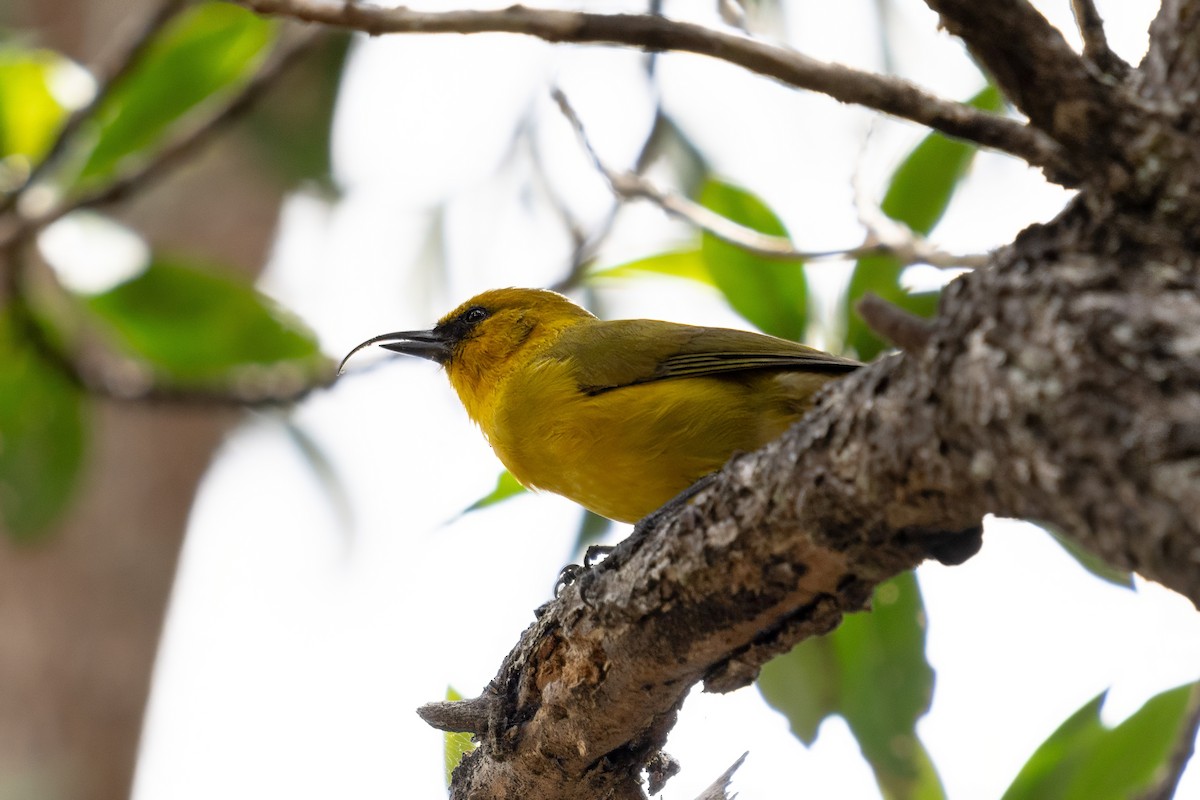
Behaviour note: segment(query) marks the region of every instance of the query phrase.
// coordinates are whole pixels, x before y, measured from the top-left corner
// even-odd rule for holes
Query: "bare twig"
[[[616,202],[609,208],[602,221],[590,231],[585,231],[569,213],[563,204],[559,204],[559,212],[572,239],[573,245],[569,268],[564,276],[549,287],[554,291],[567,292],[581,284],[595,260],[598,253],[611,234],[622,206],[622,198],[618,197]],[[660,100],[656,97],[653,122],[634,160],[632,170],[633,174],[642,174],[648,167],[654,156],[655,143],[669,124]],[[653,84],[657,70],[658,54],[654,52],[647,52],[644,59],[644,71],[647,82]],[[653,16],[662,16],[662,0],[649,0],[646,13]],[[535,159],[535,166],[542,172],[540,159]]]
[[[0,203],[0,213],[7,211],[15,205],[24,191],[34,184],[57,159],[84,121],[90,118],[123,82],[139,63],[155,37],[183,6],[187,0],[161,0],[151,13],[132,30],[118,40],[90,71],[98,85],[90,101],[72,113],[63,125],[43,158],[30,172]]]
[[[871,329],[885,339],[911,354],[917,354],[925,348],[932,334],[932,328],[929,320],[912,314],[868,291],[859,301],[856,307],[859,314]]]
[[[606,165],[592,146],[575,111],[562,91],[555,88],[552,93],[562,112],[571,124],[594,166],[605,177],[616,196],[624,200],[645,199],[660,207],[664,212],[743,250],[765,257],[780,260],[813,261],[837,259],[855,259],[871,255],[890,255],[905,264],[924,263],[941,268],[982,266],[986,257],[978,255],[956,255],[942,251],[903,224],[887,218],[886,224],[879,220],[879,225],[867,224],[866,242],[858,247],[834,250],[806,251],[797,249],[787,237],[765,234],[736,222],[682,195],[660,189],[637,172],[614,170]]]
[[[979,268],[987,263],[987,254],[955,254],[942,250],[905,223],[886,214],[878,203],[868,199],[868,193],[862,183],[863,173],[856,168],[853,180],[854,204],[860,222],[868,233],[867,244],[875,246],[880,253],[889,255],[904,265],[923,263],[940,269]],[[864,151],[867,143],[864,139]]]
[[[459,33],[506,32],[537,37],[552,42],[615,44],[658,50],[692,52],[721,59],[795,87],[823,93],[845,103],[860,105],[925,125],[950,135],[1009,153],[1047,170],[1052,179],[1068,185],[1076,182],[1067,152],[1046,135],[1022,123],[929,94],[907,81],[821,61],[790,50],[731,33],[653,15],[601,14],[510,6],[501,10],[429,12],[314,0],[236,0],[241,4],[263,14],[279,15],[378,35],[386,33]]]
[[[720,776],[698,796],[696,800],[733,800],[737,795],[728,795],[728,788],[734,774],[744,762],[749,753],[745,752]]]
[[[440,701],[428,703],[418,708],[417,713],[425,722],[436,729],[448,732],[462,732],[482,735],[487,732],[490,718],[495,712],[496,699],[492,694],[486,693],[478,697],[453,701]]]
[[[1103,21],[1093,0],[1071,0],[1071,6],[1083,43],[1083,54],[1105,73],[1121,78],[1129,72],[1131,66],[1110,49],[1105,33]]]

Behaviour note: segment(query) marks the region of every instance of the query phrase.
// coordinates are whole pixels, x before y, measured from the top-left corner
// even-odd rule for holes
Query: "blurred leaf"
[[[881,205],[882,211],[893,219],[904,223],[921,235],[927,235],[942,217],[957,187],[968,170],[977,150],[975,145],[932,133],[924,138],[895,171]],[[857,262],[848,289],[845,309],[847,324],[846,345],[865,361],[872,359],[887,346],[869,329],[856,312],[855,305],[865,293],[870,292],[919,316],[931,317],[936,310],[939,292],[911,294],[901,286],[900,279],[906,266],[890,256],[867,256]],[[968,102],[974,107],[990,111],[999,111],[1003,106],[1003,98],[995,87],[990,84]]]
[[[803,263],[796,261],[782,261],[759,256],[727,243],[705,232],[702,236],[701,253],[713,281],[736,312],[766,333],[793,340],[803,338],[807,325],[807,289]],[[769,235],[787,236],[782,223],[760,199],[746,191],[715,179],[709,179],[700,193],[700,202],[709,209],[740,224]]]
[[[0,46],[0,160],[19,154],[35,164],[45,154],[66,114],[65,110],[55,98],[50,89],[54,71],[65,68],[65,60],[60,56],[48,50],[28,50],[10,45]]]
[[[32,540],[62,515],[76,487],[81,471],[87,431],[82,394],[75,385],[17,341],[9,311],[0,315],[0,520],[9,536],[21,540]]]
[[[885,798],[941,799],[945,795],[931,760],[915,732],[917,720],[928,711],[935,677],[925,657],[925,615],[915,575],[910,571],[876,587],[872,612],[849,615],[838,629],[825,636],[804,641],[792,651],[769,662],[762,670],[757,684],[767,702],[787,717],[794,734],[807,745],[816,740],[819,725],[828,715],[839,714],[847,721],[873,771]]]
[[[106,292],[80,300],[112,334],[118,345],[131,355],[152,365],[168,380],[180,386],[210,385],[255,376],[255,368],[289,361],[297,367],[299,380],[306,380],[326,365],[312,333],[245,282],[206,268],[162,259],[154,261],[142,274]]]
[[[334,189],[331,165],[331,126],[334,107],[351,38],[347,33],[331,32],[301,62],[281,76],[273,91],[262,98],[245,118],[245,126],[264,163],[273,168],[287,184],[311,182],[329,191]]]
[[[1157,780],[1181,734],[1195,735],[1183,729],[1188,713],[1200,699],[1200,684],[1188,684],[1164,692],[1148,700],[1137,712],[1114,728],[1107,728],[1099,717],[1105,694],[1097,696],[1064,722],[1031,756],[1004,795],[1002,800],[1039,800],[1044,797],[1059,800],[1123,800],[1137,795]]]
[[[246,10],[227,3],[204,2],[186,11],[169,23],[126,79],[119,83],[98,110],[94,130],[95,140],[75,180],[80,183],[95,182],[111,175],[125,156],[146,150],[158,141],[172,124],[205,100],[248,79],[261,62],[272,39],[275,25]]]
[[[841,679],[836,647],[830,639],[837,631],[823,637],[806,640],[787,653],[770,660],[761,671],[756,684],[767,703],[787,717],[793,734],[808,747],[816,741],[820,725],[826,717],[838,713],[841,689]]]
[[[887,192],[881,204],[881,210],[890,217],[906,224],[921,235],[928,235],[943,215],[958,185],[968,170],[977,150],[976,145],[947,137],[939,133],[932,133],[924,138],[894,172]],[[971,106],[981,110],[999,112],[1003,107],[1003,99],[996,87],[990,84],[966,102]]]
[[[1135,585],[1132,573],[1112,566],[1080,545],[1074,540],[1043,524],[1042,528],[1071,556],[1086,570],[1102,580],[1127,589],[1134,589]]]
[[[634,277],[646,273],[652,273],[691,280],[709,285],[714,284],[700,248],[691,250],[673,251],[659,254],[613,266],[590,273],[589,279],[604,278],[621,278]]]
[[[491,506],[495,505],[527,491],[508,470],[504,470],[499,474],[495,486],[491,492],[473,503],[461,512],[459,516]]]
[[[476,748],[476,743],[472,741],[472,734],[460,732],[444,732],[444,755],[445,779],[446,787],[450,786],[453,772],[461,762],[462,758]],[[461,701],[464,697],[452,687],[448,686],[446,691],[445,700],[449,702]]]

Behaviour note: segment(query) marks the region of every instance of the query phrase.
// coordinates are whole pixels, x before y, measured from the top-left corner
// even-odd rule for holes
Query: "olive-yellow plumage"
[[[631,522],[650,514],[699,479],[719,469],[735,452],[754,450],[779,435],[810,407],[812,395],[826,382],[859,366],[857,362],[774,337],[739,330],[699,327],[655,320],[601,320],[557,293],[533,289],[498,289],[479,294],[442,318],[432,330],[384,334],[361,344],[351,354],[371,344],[441,362],[468,415],[478,424],[501,461],[523,485],[559,493],[610,519]]]

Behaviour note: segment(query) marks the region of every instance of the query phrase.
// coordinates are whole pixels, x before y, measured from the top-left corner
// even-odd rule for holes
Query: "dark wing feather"
[[[861,366],[859,362],[829,354],[788,340],[740,330],[691,326],[652,320],[618,320],[593,323],[568,329],[550,351],[551,357],[572,359],[581,391],[598,394],[625,386],[670,379],[717,375],[756,370],[789,370],[833,374],[849,372]]]

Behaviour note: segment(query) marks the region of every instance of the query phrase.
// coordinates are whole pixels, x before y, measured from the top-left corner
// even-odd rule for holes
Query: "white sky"
[[[418,720],[413,710],[453,685],[468,696],[478,693],[550,591],[578,527],[578,509],[554,496],[529,497],[446,523],[491,488],[500,467],[433,364],[396,359],[360,369],[298,409],[293,419],[330,459],[346,502],[322,484],[274,415],[252,415],[224,446],[197,497],[149,713],[136,798],[442,798],[442,736]],[[337,173],[349,191],[336,206],[304,195],[290,200],[264,287],[308,320],[334,358],[377,332],[427,326],[461,299],[495,285],[546,285],[562,275],[568,243],[542,189],[528,182],[528,153],[509,160],[515,126],[532,103],[551,185],[583,220],[600,218],[609,199],[547,96],[552,83],[566,89],[604,158],[621,165],[636,150],[653,103],[635,53],[558,47],[506,36],[363,39],[356,45],[334,126]],[[1095,581],[1029,524],[989,520],[983,552],[963,567],[925,566],[918,571],[929,612],[929,657],[939,674],[933,710],[919,728],[952,798],[997,798],[1037,744],[1085,701],[1112,686],[1106,718],[1120,720],[1154,693],[1200,676],[1200,617],[1185,600],[1151,584],[1130,593]],[[852,246],[861,236],[851,204],[853,175],[879,194],[892,167],[923,132],[904,123],[878,122],[864,152],[869,114],[784,88],[700,57],[669,55],[660,59],[661,89],[670,110],[724,175],[764,196],[805,250]],[[733,784],[742,798],[879,796],[843,722],[827,722],[816,747],[806,750],[752,688],[725,696],[693,695],[667,748],[684,766],[662,796],[691,799],[745,749],[751,754]],[[1012,159],[985,153],[935,237],[950,250],[979,251],[1006,241],[1022,226],[1052,217],[1066,196]],[[870,0],[790,3],[789,42],[810,55],[878,69],[877,34]],[[919,1],[897,4],[897,63],[901,73],[950,97],[967,97],[980,87],[968,60]],[[661,279],[606,285],[602,295],[609,316],[654,316],[704,324],[742,325],[711,291]],[[608,260],[643,254],[688,232],[649,207],[623,214]],[[1101,2],[1116,50],[1137,60],[1152,2]],[[717,24],[708,3],[676,3],[667,12]],[[846,271],[835,265],[818,267],[818,284],[832,288]],[[1038,3],[1068,31],[1069,3]],[[1179,797],[1200,797],[1200,770],[1193,768]],[[445,273],[430,267],[444,255]]]

